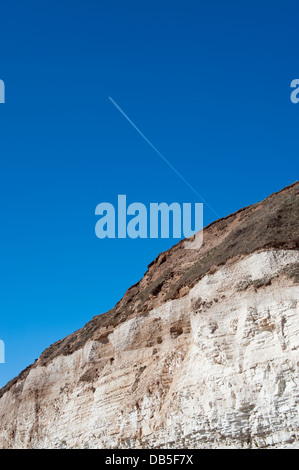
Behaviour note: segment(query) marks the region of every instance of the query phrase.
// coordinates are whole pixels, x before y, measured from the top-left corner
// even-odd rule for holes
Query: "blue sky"
[[[95,235],[95,207],[102,202],[116,203],[118,194],[126,194],[129,202],[201,202],[128,123],[107,98],[113,98],[159,150],[221,216],[262,199],[297,180],[299,106],[290,102],[290,82],[298,76],[298,2],[294,1],[147,1],[26,1],[11,1],[1,5],[0,46],[0,77],[6,84],[6,103],[0,105],[0,180],[1,202],[0,289],[0,337],[6,344],[6,363],[0,366],[0,387],[36,359],[46,347],[82,326],[95,315],[112,308],[128,288],[142,277],[148,265],[157,255],[178,241],[173,239],[143,240],[100,240]],[[216,219],[215,215],[204,205],[204,226]]]

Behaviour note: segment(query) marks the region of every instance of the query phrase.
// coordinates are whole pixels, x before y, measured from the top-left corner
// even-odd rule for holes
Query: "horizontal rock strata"
[[[157,258],[149,267],[143,279],[127,291],[124,297],[111,311],[92,319],[85,327],[48,348],[36,362],[0,391],[0,448],[233,448],[298,447],[299,357],[299,259],[298,198],[299,184],[295,183],[261,202],[213,223],[204,230],[204,245],[198,250],[186,250],[182,241]]]

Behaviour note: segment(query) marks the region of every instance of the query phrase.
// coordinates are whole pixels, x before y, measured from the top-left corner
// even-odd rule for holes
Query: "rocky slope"
[[[204,244],[199,250],[186,250],[182,241],[160,256],[150,265],[142,280],[128,290],[121,301],[110,311],[94,318],[83,328],[48,348],[36,362],[0,391],[0,448],[59,448],[186,447],[190,448],[299,447],[298,387],[299,343],[299,183],[295,183],[263,201],[217,221],[204,229]]]

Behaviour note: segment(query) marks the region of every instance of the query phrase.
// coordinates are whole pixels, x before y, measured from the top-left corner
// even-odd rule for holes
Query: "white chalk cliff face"
[[[197,279],[185,283],[171,299],[166,299],[160,282],[154,282],[145,311],[140,310],[140,298],[133,300],[137,306],[119,320],[100,320],[53,346],[32,366],[2,391],[0,401],[0,448],[249,448],[282,448],[299,447],[299,294],[298,277],[299,251],[293,246],[286,248],[261,248],[252,253],[244,253],[215,265]],[[167,265],[164,254],[149,269],[151,278],[161,279],[162,266]],[[180,252],[184,258],[198,255],[180,246]],[[168,287],[175,282],[177,270],[174,276],[163,278]],[[209,254],[213,243],[213,237],[209,228],[208,232]],[[178,256],[175,250],[166,257]],[[235,218],[227,223],[236,224]]]

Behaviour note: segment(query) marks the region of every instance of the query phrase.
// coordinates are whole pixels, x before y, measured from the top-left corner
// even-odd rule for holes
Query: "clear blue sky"
[[[1,193],[0,298],[0,337],[6,343],[6,365],[0,365],[0,387],[40,355],[47,346],[84,325],[93,316],[112,308],[128,287],[140,279],[153,259],[178,240],[98,240],[95,235],[95,206],[101,202],[116,202],[118,194],[126,194],[129,202],[200,202],[192,192],[144,141],[107,99],[111,95],[156,146],[222,217],[257,201],[297,180],[299,142],[298,137],[299,106],[290,102],[290,82],[299,77],[298,52],[299,7],[297,1],[139,1],[54,0],[48,1],[10,1],[1,3],[0,49],[0,77],[6,83],[6,103],[0,105],[0,189]],[[204,225],[210,223],[216,216],[204,206]]]

